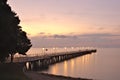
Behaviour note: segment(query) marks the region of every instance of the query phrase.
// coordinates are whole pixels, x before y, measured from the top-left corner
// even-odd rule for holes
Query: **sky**
[[[12,7],[12,10],[16,12],[19,17],[21,21],[20,25],[21,25],[23,30],[27,32],[29,37],[32,41],[33,47],[62,47],[64,46],[69,47],[74,46],[78,46],[83,47],[81,46],[96,47],[120,47],[120,0],[8,0],[8,4]]]

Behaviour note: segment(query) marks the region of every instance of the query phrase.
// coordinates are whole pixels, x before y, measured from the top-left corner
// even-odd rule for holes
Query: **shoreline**
[[[25,72],[24,72],[26,76],[33,80],[93,80],[93,79],[79,78],[72,77],[59,75],[55,75],[46,73],[40,73],[33,71],[27,71]]]

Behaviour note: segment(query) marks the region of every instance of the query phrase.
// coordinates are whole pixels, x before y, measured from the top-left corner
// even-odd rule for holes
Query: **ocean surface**
[[[79,57],[69,60],[49,66],[49,69],[42,72],[46,73],[58,75],[69,76],[73,77],[77,77],[88,78],[96,80],[120,80],[120,48],[98,48],[96,53],[90,54],[83,56]]]

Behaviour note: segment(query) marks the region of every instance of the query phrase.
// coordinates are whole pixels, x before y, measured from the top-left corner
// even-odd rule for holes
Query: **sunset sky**
[[[53,47],[58,46],[56,47],[67,46],[84,46],[103,47],[120,47],[120,0],[8,0],[8,4],[12,7],[12,10],[16,12],[19,17],[21,21],[20,25],[22,26],[23,30],[27,32],[29,37],[31,40],[33,44],[33,47]]]

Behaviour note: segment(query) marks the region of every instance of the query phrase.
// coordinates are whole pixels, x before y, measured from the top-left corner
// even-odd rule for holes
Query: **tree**
[[[29,50],[32,45],[30,41],[27,36],[26,32],[22,30],[21,26],[19,26],[20,20],[18,16],[17,16],[15,12],[12,11],[10,6],[7,4],[7,0],[0,0],[0,61],[3,62],[10,56],[11,56],[11,63],[13,60],[13,55],[17,53],[25,55],[28,50]]]

